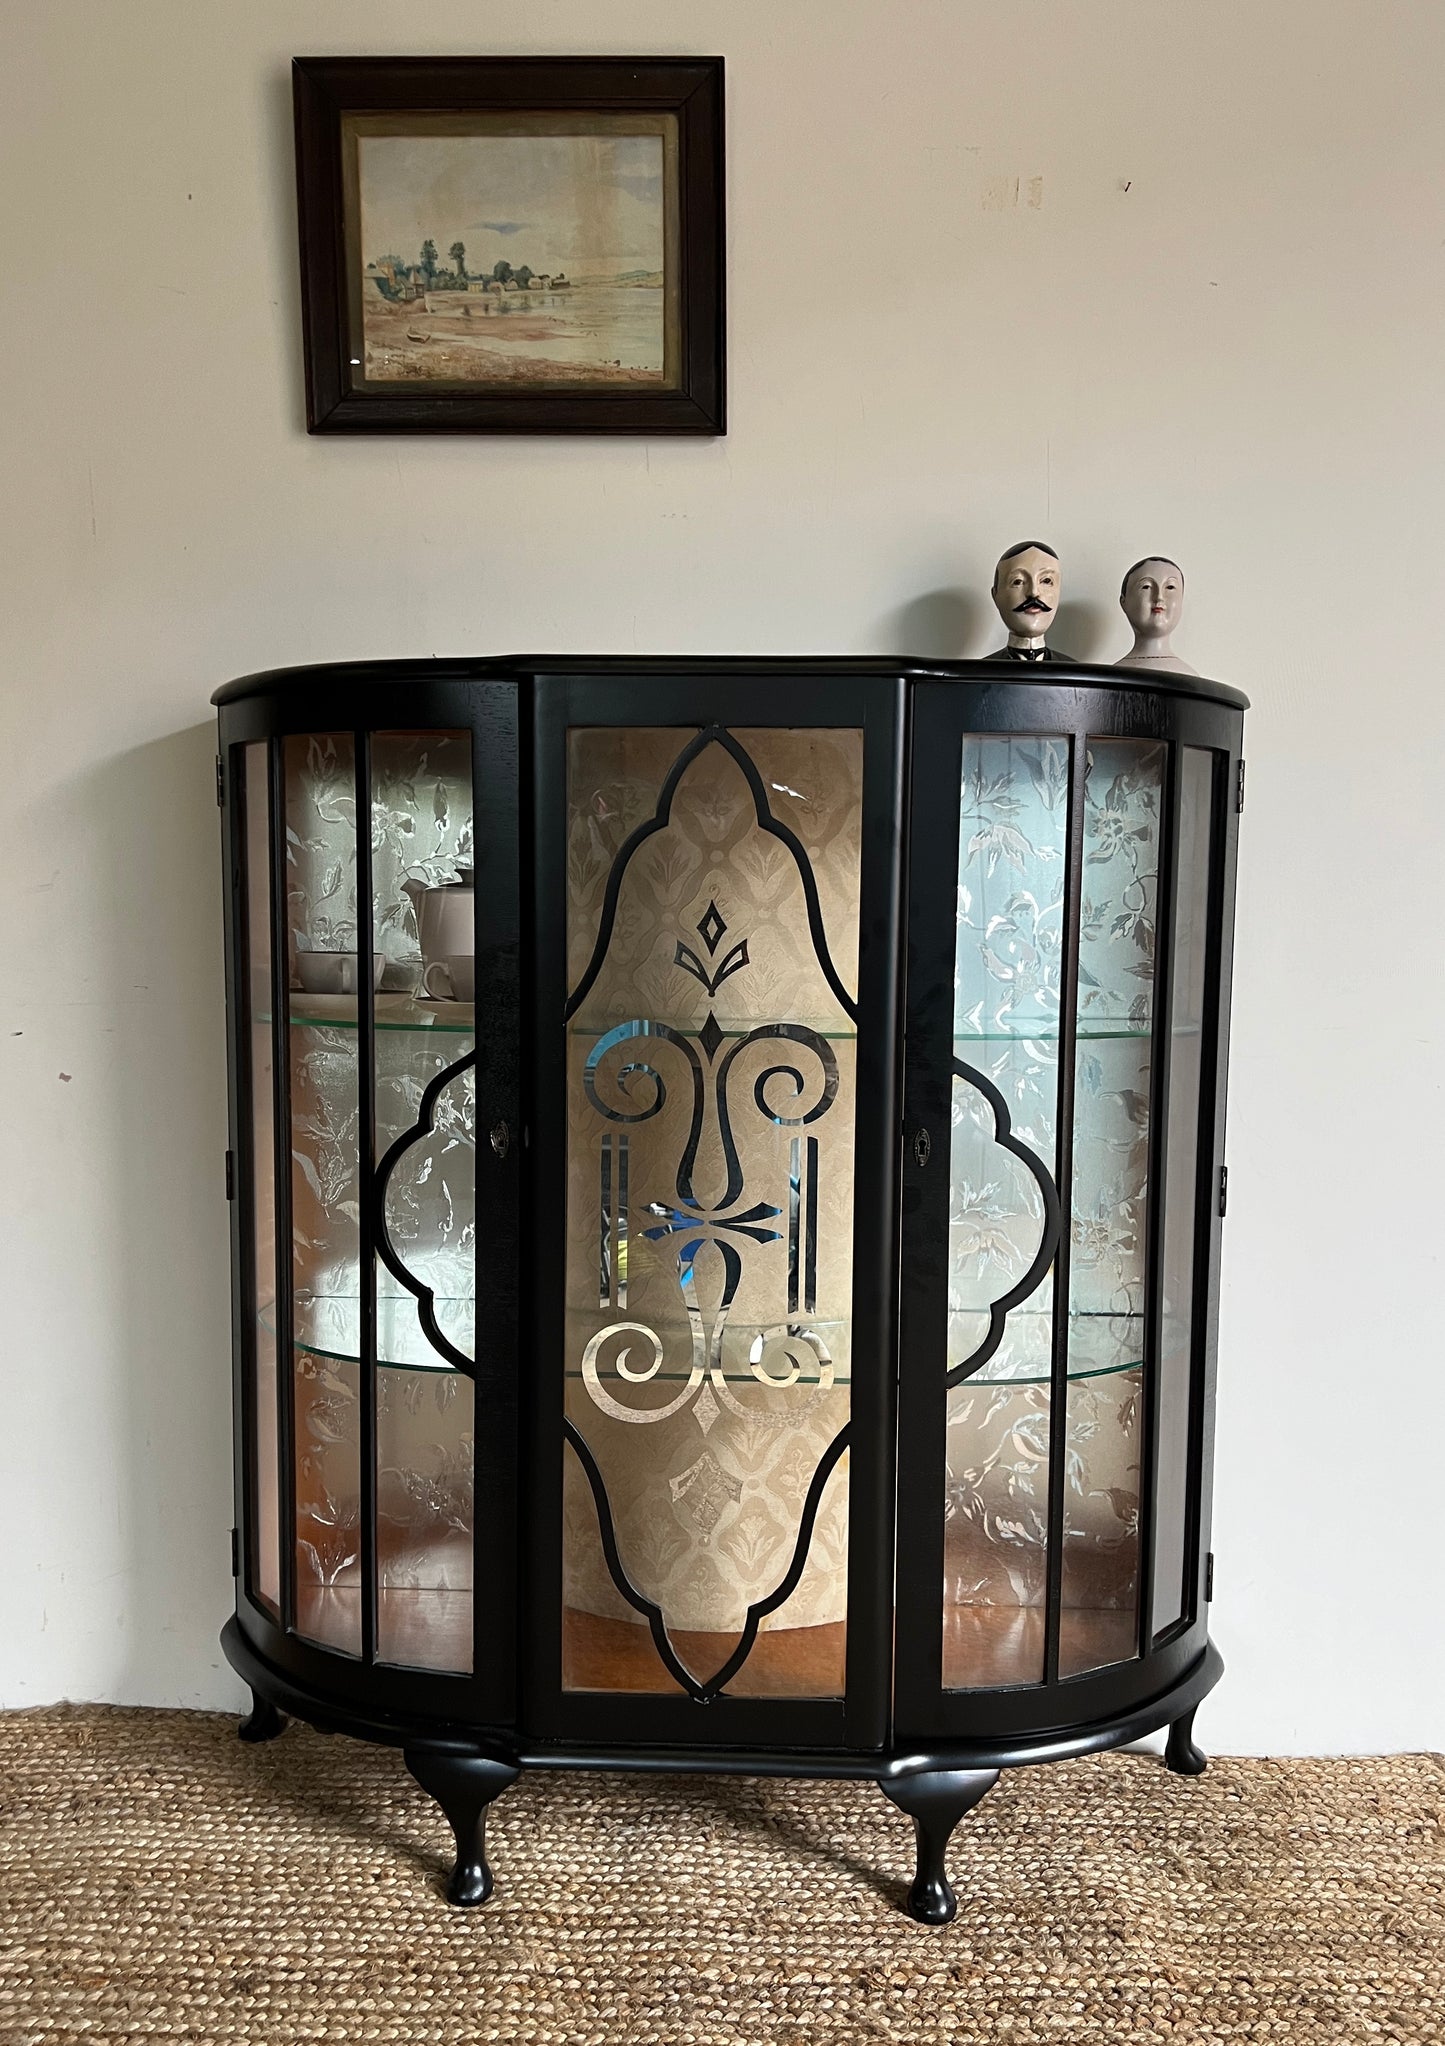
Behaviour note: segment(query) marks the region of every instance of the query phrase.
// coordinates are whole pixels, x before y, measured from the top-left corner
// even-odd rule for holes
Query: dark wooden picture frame
[[[509,432],[718,435],[725,433],[725,387],[723,59],[719,58],[384,58],[295,58],[293,73],[307,419],[309,432]],[[609,133],[665,132],[665,259],[661,291],[667,318],[664,369],[638,381],[583,367],[574,383],[554,369],[548,382],[368,378],[362,292],[391,290],[371,279],[359,238],[355,122],[382,133],[408,133],[408,115],[417,115],[420,133],[466,134],[468,115],[513,134],[516,120],[554,121],[563,133]],[[481,277],[471,281],[471,291],[492,289]],[[406,343],[434,340],[405,330]]]

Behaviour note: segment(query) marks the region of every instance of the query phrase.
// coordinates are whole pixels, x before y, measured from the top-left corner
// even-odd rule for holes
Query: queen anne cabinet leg
[[[907,1901],[910,1914],[923,1923],[938,1925],[949,1923],[956,1914],[957,1900],[947,1878],[944,1856],[955,1826],[997,1782],[999,1770],[920,1771],[878,1780],[885,1796],[914,1819],[917,1853],[916,1875]]]
[[[484,1755],[410,1748],[403,1751],[406,1768],[420,1786],[440,1805],[455,1835],[457,1858],[447,1891],[449,1901],[464,1908],[484,1904],[493,1892],[493,1876],[485,1858],[485,1825],[488,1806],[520,1775],[518,1766]]]
[[[247,1743],[260,1743],[275,1739],[286,1730],[287,1719],[273,1703],[252,1690],[252,1709],[248,1716],[243,1719],[238,1728],[238,1738]]]
[[[1191,1736],[1197,1705],[1170,1725],[1165,1754],[1166,1767],[1174,1773],[1185,1775],[1200,1775],[1208,1768],[1208,1757],[1194,1742]]]

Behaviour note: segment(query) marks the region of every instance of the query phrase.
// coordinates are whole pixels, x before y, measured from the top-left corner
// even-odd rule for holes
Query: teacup
[[[427,995],[435,999],[447,999],[465,1003],[473,1003],[475,991],[475,954],[454,954],[433,961],[423,970],[423,987]]]
[[[297,973],[302,989],[308,993],[354,995],[358,990],[359,963],[356,951],[318,951],[298,950],[296,955]],[[373,974],[373,988],[379,988],[385,967],[385,954],[376,951],[372,954]]]

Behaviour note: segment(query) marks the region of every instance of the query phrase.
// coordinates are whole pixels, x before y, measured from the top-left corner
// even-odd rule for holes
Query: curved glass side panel
[[[422,1324],[417,1298],[384,1265],[378,1272],[377,1476],[378,1656],[385,1661],[462,1671],[473,1667],[474,1382],[433,1346]],[[440,1005],[431,1024],[421,1003],[380,999],[376,1040],[377,1146],[382,1156],[416,1129],[427,1087],[442,1080],[422,1132],[402,1151],[386,1183],[383,1211],[389,1244],[411,1274],[430,1288],[436,1328],[446,1343],[468,1358],[476,1357],[475,1074],[471,1067],[446,1079],[458,1056],[475,1045],[470,1012]],[[421,1009],[415,1028],[391,1028],[394,1017]]]
[[[374,1113],[384,1251],[376,1269],[376,1480],[377,1656],[382,1661],[460,1672],[473,1668],[473,1608],[475,1387],[462,1366],[476,1361],[476,1060],[474,920],[467,889],[475,877],[471,733],[462,731],[374,733],[369,746],[374,1006]]]
[[[1140,1489],[1148,1247],[1149,1163],[1160,833],[1165,748],[1157,742],[1093,738],[1088,742],[1081,888],[1070,1266],[1070,1349],[1065,1451],[1059,1670],[1064,1677],[1133,1656],[1137,1649]],[[1079,1330],[1105,1331],[1120,1344],[1121,1367],[1103,1377],[1079,1371]]]
[[[326,1646],[390,1662],[461,1672],[472,1668],[474,1388],[467,1373],[475,1358],[475,1031],[471,733],[383,731],[368,738],[360,763],[352,733],[291,737],[284,746],[293,1338],[296,1630]],[[366,866],[358,861],[358,823],[368,833]]]
[[[945,1515],[943,1677],[945,1688],[985,1688],[1042,1679],[1047,1575],[1051,1360],[1053,1343],[1052,1248],[1057,1228],[1058,1043],[1064,890],[1068,839],[1069,741],[1059,738],[964,736],[959,820],[950,1181],[947,1448]]]
[[[274,1307],[276,1286],[275,1091],[272,1009],[272,879],[268,744],[256,741],[244,748],[244,833],[245,929],[243,945],[244,1001],[244,1054],[250,1089],[250,1147],[251,1239],[247,1251],[251,1297],[245,1311],[254,1318],[247,1336],[252,1355],[250,1427],[254,1515],[250,1564],[254,1594],[279,1619],[281,1598],[280,1478],[278,1357]]]
[[[563,1675],[566,1688],[814,1698],[842,1695],[844,1680],[853,1206],[853,1146],[862,740],[858,730],[587,729],[569,734],[567,1311]]]
[[[1205,1009],[1212,855],[1214,754],[1198,748],[1182,747],[1179,758],[1179,811],[1175,924],[1169,1011],[1171,1060],[1164,1181],[1162,1324],[1156,1395],[1158,1403],[1150,1627],[1156,1634],[1171,1627],[1189,1611],[1185,1579],[1188,1515],[1188,1467],[1195,1311],[1195,1270]]]
[[[291,1274],[295,1351],[293,1415],[297,1632],[312,1640],[356,1655],[361,1651],[360,1367],[356,1342],[337,1354],[307,1344],[316,1317],[330,1303],[343,1303],[360,1318],[360,1241],[359,1062],[356,1024],[357,912],[355,742],[348,733],[295,736],[284,741],[285,886],[289,1007]]]

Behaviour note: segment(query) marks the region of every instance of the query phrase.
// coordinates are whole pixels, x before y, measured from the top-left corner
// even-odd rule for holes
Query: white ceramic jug
[[[438,884],[408,878],[402,884],[410,900],[415,914],[424,969],[446,958],[475,955],[473,874],[471,869],[458,869],[456,880]]]

